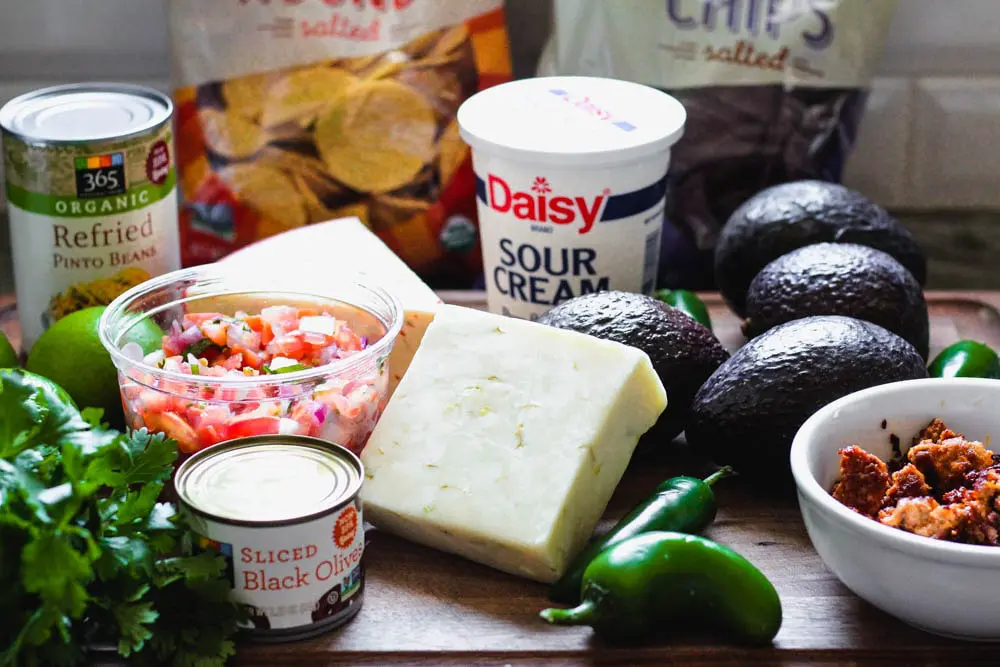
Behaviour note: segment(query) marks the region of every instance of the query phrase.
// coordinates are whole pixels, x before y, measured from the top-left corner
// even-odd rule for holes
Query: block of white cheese
[[[442,306],[362,454],[367,476],[362,489],[366,518],[387,532],[524,577],[545,582],[556,581],[592,533],[628,463],[640,436],[653,425],[666,406],[666,393],[646,354],[635,348],[544,325],[449,305]]]
[[[441,300],[405,263],[357,218],[344,218],[294,229],[260,241],[234,252],[220,261],[224,263],[247,262],[268,267],[268,271],[280,271],[283,263],[305,277],[309,287],[323,286],[325,276],[346,271],[362,271],[372,276],[401,301],[404,309],[404,322],[389,359],[390,381],[390,396],[406,371]]]

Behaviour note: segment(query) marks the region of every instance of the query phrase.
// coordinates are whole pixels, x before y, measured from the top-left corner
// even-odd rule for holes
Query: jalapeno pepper
[[[566,572],[549,590],[549,600],[565,604],[575,604],[579,601],[581,581],[588,565],[601,552],[609,547],[633,536],[652,531],[674,531],[684,533],[698,533],[709,525],[715,519],[717,508],[712,487],[716,481],[732,473],[732,468],[724,467],[703,480],[686,476],[675,477],[662,482],[650,496],[634,508],[603,537],[593,542],[576,557]]]
[[[570,625],[590,625],[602,638],[619,643],[634,642],[662,633],[678,621],[695,618],[729,634],[732,639],[747,643],[768,643],[775,637],[782,623],[782,609],[779,596],[770,581],[754,566],[735,551],[699,536],[657,531],[632,537],[600,553],[585,571],[580,605],[570,609],[545,609],[540,614],[548,623]]]
[[[660,289],[654,292],[654,297],[663,302],[683,312],[710,330],[713,328],[707,308],[697,295],[692,292],[685,290]]]
[[[938,354],[929,365],[929,373],[931,377],[975,377],[1000,379],[1000,359],[995,351],[986,344],[971,340],[962,340],[947,347]]]

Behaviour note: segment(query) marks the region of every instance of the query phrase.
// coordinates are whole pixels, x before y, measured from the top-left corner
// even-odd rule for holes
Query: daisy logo
[[[552,191],[547,179],[544,177],[539,176],[534,179],[531,189],[534,192],[542,195],[551,193]]]
[[[487,174],[485,191],[480,194],[490,208],[499,213],[508,213],[518,220],[525,220],[535,223],[551,223],[557,225],[576,225],[578,234],[587,234],[600,219],[611,192],[609,188],[603,188],[599,194],[586,196],[564,195],[543,176],[535,176],[528,189],[523,191],[517,190],[505,179],[494,174]]]

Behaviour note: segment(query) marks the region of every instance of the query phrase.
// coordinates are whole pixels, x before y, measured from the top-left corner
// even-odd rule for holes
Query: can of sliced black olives
[[[244,438],[221,443],[196,453],[180,466],[174,479],[181,507],[198,536],[198,548],[216,550],[226,561],[232,599],[247,610],[250,618],[244,629],[251,638],[271,642],[293,641],[317,635],[346,623],[361,609],[364,590],[363,552],[365,543],[360,492],[364,477],[361,460],[346,448],[310,437],[273,435]]]

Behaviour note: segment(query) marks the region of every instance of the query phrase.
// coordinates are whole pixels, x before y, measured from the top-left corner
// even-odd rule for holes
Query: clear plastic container
[[[100,322],[100,337],[117,367],[127,425],[167,434],[178,442],[182,457],[219,442],[252,435],[281,434],[312,435],[344,446],[360,454],[386,404],[389,377],[388,358],[404,317],[398,300],[364,275],[355,273],[310,288],[307,273],[276,276],[242,267],[207,265],[176,271],[148,281],[122,294],[109,305]],[[182,317],[196,313],[255,314],[270,306],[292,306],[327,313],[343,321],[366,342],[364,348],[326,364],[279,374],[207,376],[169,370],[147,362],[140,351],[124,346],[129,331],[148,318],[167,333]]]

